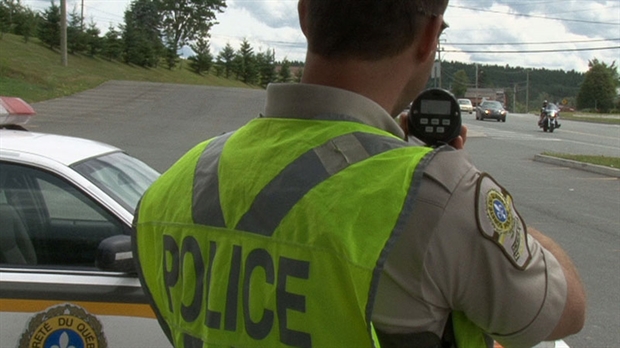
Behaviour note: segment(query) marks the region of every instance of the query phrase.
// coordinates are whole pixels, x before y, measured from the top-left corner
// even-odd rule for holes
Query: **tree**
[[[467,87],[469,83],[469,79],[465,70],[461,69],[454,74],[454,78],[452,86],[452,93],[458,98],[463,98],[467,90]]]
[[[166,64],[166,65],[170,71],[171,70],[176,66],[179,61],[179,56],[174,48],[167,46],[164,50],[164,56]]]
[[[99,54],[103,47],[103,40],[100,36],[101,33],[97,26],[95,22],[91,19],[86,30],[84,34],[86,47],[85,48],[87,54],[92,57]]]
[[[260,51],[255,57],[255,61],[258,73],[259,74],[258,79],[259,85],[264,88],[270,83],[276,81],[275,56],[275,52],[272,48],[272,50],[268,50],[264,53]]]
[[[616,96],[616,89],[619,85],[618,73],[615,65],[615,61],[609,66],[603,62],[599,62],[596,58],[589,62],[589,70],[586,72],[584,80],[577,96],[577,107],[580,109],[590,108],[599,110],[603,112],[607,112],[614,107],[614,100]]]
[[[237,75],[237,78],[247,84],[255,84],[259,74],[256,64],[256,58],[253,52],[253,49],[250,44],[248,40],[244,38],[241,44],[240,48],[237,52],[234,61],[234,68]]]
[[[69,52],[73,54],[86,51],[87,39],[84,32],[83,23],[83,19],[80,13],[77,12],[77,8],[75,6],[69,16],[70,18],[67,28],[67,47]]]
[[[159,30],[161,26],[161,18],[155,3],[150,0],[134,0],[131,5],[129,10],[125,11],[125,24],[122,28],[123,52],[123,58],[126,63],[133,64],[144,67],[153,67],[157,66],[159,59],[164,53],[164,49]]]
[[[302,79],[303,75],[303,65],[299,65],[296,70],[294,76],[294,82],[300,83]]]
[[[219,54],[218,53],[216,65],[218,70],[223,70],[225,78],[229,78],[234,69],[234,64],[235,52],[232,46],[228,42]]]
[[[4,33],[10,33],[23,36],[25,42],[28,43],[30,38],[36,32],[37,20],[37,16],[35,12],[28,7],[22,6],[20,0],[0,0],[0,39]]]
[[[58,48],[60,45],[60,24],[61,18],[60,7],[56,5],[54,1],[52,0],[51,5],[49,8],[43,11],[42,18],[37,29],[37,35],[39,39],[51,49]]]
[[[210,43],[206,37],[201,37],[194,44],[190,45],[191,49],[196,53],[196,55],[189,57],[190,63],[190,67],[194,72],[198,74],[202,74],[202,72],[209,72],[213,63],[213,56],[210,49]]]
[[[290,68],[290,62],[285,58],[282,62],[280,66],[280,69],[278,73],[278,81],[286,83],[286,82],[290,82],[292,78]]]
[[[201,37],[208,37],[210,30],[215,23],[216,12],[223,12],[223,8],[226,8],[225,0],[155,0],[157,5],[158,11],[162,19],[162,28],[165,38],[167,48],[176,52],[182,47],[193,41],[197,40]]]
[[[120,59],[123,51],[121,37],[121,35],[111,24],[107,32],[102,39],[101,55],[110,61]]]
[[[27,7],[23,7],[20,11],[16,13],[16,20],[14,30],[14,34],[23,36],[24,42],[28,43],[30,39],[36,32],[38,21],[38,17],[36,13],[31,9]]]
[[[13,33],[15,22],[15,18],[16,14],[21,10],[21,5],[19,0],[2,0],[0,3],[0,35],[6,33]]]

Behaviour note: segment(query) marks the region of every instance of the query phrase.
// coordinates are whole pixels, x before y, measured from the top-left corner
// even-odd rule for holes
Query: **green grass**
[[[590,113],[572,112],[561,112],[560,119],[577,121],[597,123],[612,124],[620,124],[620,115],[610,115]]]
[[[597,156],[591,155],[579,155],[556,153],[549,152],[545,152],[541,154],[543,155],[565,159],[581,162],[604,166],[620,169],[620,157]]]
[[[38,39],[31,39],[30,43],[25,43],[22,37],[5,33],[0,40],[0,95],[20,97],[28,102],[36,102],[69,95],[96,87],[106,81],[113,80],[125,80],[204,85],[254,88],[239,81],[208,75],[201,76],[189,71],[187,61],[180,67],[170,70],[166,68],[144,68],[132,66],[120,62],[78,55],[68,55],[68,66],[62,66],[59,52],[43,46]]]

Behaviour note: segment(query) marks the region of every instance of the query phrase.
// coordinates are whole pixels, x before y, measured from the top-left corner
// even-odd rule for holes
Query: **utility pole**
[[[438,79],[439,83],[439,88],[443,87],[442,86],[442,80],[441,61],[441,39],[439,39],[438,42],[438,47],[437,51],[438,55],[439,69]]]
[[[529,69],[526,69],[526,75],[527,73],[526,82],[526,108],[525,112],[528,113],[529,111]]]
[[[67,53],[67,21],[66,4],[66,0],[61,0],[61,20],[60,31],[61,41],[60,45],[61,55],[61,62],[62,66],[68,66]]]
[[[516,112],[516,103],[517,87],[517,83],[514,84],[513,95],[513,105],[512,112]]]
[[[478,102],[478,93],[479,95],[478,90],[478,65],[477,63],[475,64],[476,68],[476,105],[477,107],[479,103]]]
[[[84,30],[84,0],[81,0],[81,15],[80,19],[81,23],[81,27],[80,27],[83,32]]]

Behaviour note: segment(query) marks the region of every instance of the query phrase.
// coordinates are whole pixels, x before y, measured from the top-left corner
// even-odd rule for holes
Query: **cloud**
[[[268,27],[277,29],[289,27],[290,28],[298,27],[297,10],[297,1],[255,1],[233,0],[228,3],[228,8],[237,8],[246,10],[254,19],[267,25]]]
[[[620,49],[610,50],[585,50],[594,48],[620,46],[620,3],[616,1],[550,1],[533,3],[529,2],[503,1],[482,1],[463,0],[451,1],[445,16],[451,26],[442,37],[445,53],[442,58],[455,61],[539,68],[587,71],[588,61],[596,57],[601,60],[611,62],[619,57]],[[611,41],[602,39],[617,39]]]
[[[296,2],[286,1],[280,5],[270,3],[281,3],[277,1],[271,1],[261,2],[231,2],[225,12],[217,16],[219,24],[213,27],[211,35],[211,47],[216,53],[228,43],[237,50],[242,40],[247,39],[256,52],[272,49],[276,50],[276,60],[284,59],[301,61],[305,58],[306,46],[305,39],[298,24]],[[291,9],[295,11],[292,21],[290,13],[285,17],[283,13]],[[240,3],[244,5],[239,7]]]

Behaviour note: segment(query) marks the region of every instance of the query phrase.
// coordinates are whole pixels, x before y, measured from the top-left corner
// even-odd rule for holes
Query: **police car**
[[[134,272],[129,233],[136,203],[147,188],[160,175],[155,170],[117,148],[106,144],[79,138],[31,132],[23,128],[35,111],[20,98],[0,97],[0,347],[170,347],[142,291],[138,278]]]

